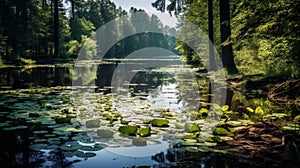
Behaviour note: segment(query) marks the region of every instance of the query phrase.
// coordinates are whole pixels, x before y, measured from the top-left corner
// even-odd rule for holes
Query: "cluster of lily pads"
[[[59,92],[54,89],[47,91],[43,90],[40,92],[36,91],[33,93],[28,94],[21,91],[11,91],[1,95],[1,106],[6,107],[5,111],[0,112],[0,116],[1,122],[0,126],[1,132],[8,135],[12,134],[28,140],[29,149],[36,151],[62,151],[63,157],[69,157],[76,156],[79,158],[86,158],[93,157],[97,154],[93,151],[98,151],[104,148],[105,145],[97,143],[91,139],[91,138],[85,131],[81,124],[75,119],[77,115],[69,106],[72,102],[68,93]],[[20,141],[24,143],[24,140]]]
[[[265,114],[261,106],[254,109],[247,108],[248,112],[242,114],[229,110],[229,105],[221,106],[213,103],[211,110],[202,107],[199,111],[191,111],[173,112],[166,108],[160,108],[152,109],[147,99],[142,99],[138,97],[132,97],[128,95],[118,95],[98,93],[72,93],[52,90],[28,94],[20,92],[3,94],[1,97],[0,105],[4,107],[10,107],[0,113],[1,122],[0,127],[1,131],[29,131],[30,149],[35,150],[62,150],[65,156],[76,156],[82,158],[86,158],[95,156],[94,152],[102,149],[106,146],[114,147],[131,145],[138,146],[144,146],[150,144],[160,143],[157,139],[162,136],[164,140],[171,140],[178,141],[189,152],[205,152],[212,151],[211,146],[215,146],[218,142],[232,140],[232,132],[253,123],[249,118],[256,116],[269,119],[273,121],[283,119],[289,117],[289,115],[282,113]],[[300,116],[296,116],[293,122],[286,124],[283,128],[287,130],[296,131],[300,131],[299,120]],[[213,113],[217,114],[222,119],[217,123],[206,118]],[[243,116],[238,118],[239,115]]]

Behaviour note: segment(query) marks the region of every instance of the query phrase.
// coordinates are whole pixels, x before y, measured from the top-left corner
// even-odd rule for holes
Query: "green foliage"
[[[298,19],[293,19],[299,17],[299,12],[297,12],[300,5],[300,2],[277,0],[271,3],[266,1],[257,1],[259,0],[252,1],[246,0],[248,1],[233,1],[232,4],[234,7],[234,16],[232,20],[234,47],[236,51],[236,62],[240,70],[245,74],[253,74],[262,73],[271,76],[276,76],[280,75],[289,76],[294,78],[299,76],[299,70],[297,70],[299,66],[299,43],[300,37],[296,30],[299,23]]]
[[[139,34],[125,38],[113,46],[107,54],[108,58],[122,58],[132,52],[140,48],[149,47],[160,47],[172,50],[175,46],[175,41],[166,35],[176,29],[163,26],[157,16],[153,15],[149,16],[145,11],[132,8],[131,13],[140,13],[137,15],[128,15],[126,11],[117,9],[116,5],[110,1],[102,1],[98,0],[90,1],[65,1],[71,5],[67,5],[61,0],[56,0],[55,7],[52,1],[42,1],[44,2],[30,0],[26,1],[7,0],[0,3],[3,9],[0,13],[0,20],[4,20],[0,24],[0,67],[3,60],[9,62],[19,64],[21,59],[31,59],[36,60],[53,58],[54,54],[65,58],[74,57],[80,53],[87,59],[93,59],[101,52],[99,46],[103,45],[104,41],[96,41],[94,37],[96,30],[106,23],[115,19],[115,24],[107,32],[107,39],[116,39],[123,36],[126,33],[134,34],[138,30],[143,30],[147,26],[153,27],[157,30],[164,30],[162,35],[149,33]],[[54,12],[53,8],[58,9],[58,20],[53,19]],[[125,16],[121,19],[116,19],[119,16]],[[67,16],[67,11],[71,12]],[[53,30],[58,28],[58,32]]]

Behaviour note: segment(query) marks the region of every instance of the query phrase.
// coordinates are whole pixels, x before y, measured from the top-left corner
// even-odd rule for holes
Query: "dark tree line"
[[[50,63],[54,59],[76,58],[84,43],[89,44],[90,53],[87,53],[87,59],[100,52],[98,49],[102,42],[89,38],[92,35],[94,35],[96,30],[106,23],[121,16],[125,16],[125,20],[118,20],[114,30],[110,30],[110,38],[122,37],[122,31],[129,31],[133,33],[140,29],[140,26],[150,25],[159,29],[164,33],[160,35],[150,33],[138,34],[120,41],[113,47],[107,55],[109,57],[122,57],[138,48],[145,46],[161,47],[172,50],[175,45],[175,40],[168,37],[168,33],[174,32],[176,30],[162,24],[158,17],[154,15],[150,16],[143,10],[132,8],[129,13],[120,8],[117,8],[115,4],[108,0],[69,0],[65,1],[61,0],[0,0],[0,10],[0,60],[6,63],[19,64],[21,59],[31,59],[39,61],[46,60]],[[134,17],[141,17],[139,18],[132,18],[131,13],[140,13]]]

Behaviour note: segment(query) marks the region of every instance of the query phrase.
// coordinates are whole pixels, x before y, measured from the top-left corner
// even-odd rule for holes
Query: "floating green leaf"
[[[191,133],[200,131],[200,129],[198,125],[196,124],[186,124],[185,127],[186,132],[187,132]]]
[[[24,125],[18,125],[20,126],[16,126],[7,128],[3,128],[3,130],[10,131],[18,130],[22,129],[26,129],[29,127]]]
[[[198,137],[198,135],[196,134],[191,134],[187,135],[185,135],[184,134],[183,139],[194,139]]]
[[[80,149],[81,147],[78,142],[74,141],[70,141],[72,142],[67,142],[64,144],[60,146],[60,149],[67,151],[74,151]]]
[[[80,149],[84,151],[98,151],[103,149],[104,147],[100,145],[97,145],[97,144],[93,146],[80,146]]]
[[[29,148],[33,150],[39,150],[46,149],[48,145],[49,144],[37,143],[39,144],[35,144],[29,145]]]
[[[67,127],[58,127],[60,128],[56,128],[54,129],[58,131],[73,132],[82,132],[86,131],[82,128]]]
[[[151,128],[149,127],[145,127],[147,128],[138,128],[137,134],[143,137],[150,136]]]
[[[130,121],[125,120],[121,120],[121,124],[128,125],[128,124]]]
[[[198,148],[196,147],[191,146],[189,147],[185,147],[185,150],[188,152],[194,153],[198,152]]]
[[[216,143],[220,141],[221,140],[220,137],[216,136],[210,136],[206,138],[205,141],[208,142]]]
[[[138,128],[136,127],[138,126],[120,126],[118,130],[122,133],[126,135],[134,136],[136,133]]]
[[[228,131],[224,128],[222,128],[216,127],[213,132],[214,135],[227,135]]]
[[[198,146],[198,151],[205,153],[207,152],[211,152],[213,150],[211,148],[204,146],[200,146],[199,148]]]
[[[152,123],[152,126],[163,127],[167,127],[169,123],[169,121],[165,119],[153,119],[151,123]]]
[[[95,128],[99,127],[100,121],[99,119],[95,119],[93,120],[87,120],[86,123],[86,127],[89,128]]]
[[[71,119],[72,118],[66,117],[59,117],[55,118],[56,123],[59,124],[70,123]]]
[[[110,130],[98,129],[97,131],[97,135],[101,138],[112,138],[114,133],[114,132]]]

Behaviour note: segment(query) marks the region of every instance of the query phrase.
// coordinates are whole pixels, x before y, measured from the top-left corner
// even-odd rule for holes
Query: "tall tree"
[[[209,45],[209,67],[210,71],[214,71],[215,69],[215,63],[214,59],[215,61],[214,44],[214,33],[213,16],[213,0],[208,0],[208,24],[209,40],[210,40]]]
[[[221,0],[219,1],[220,17],[220,23],[221,37],[221,41],[222,61],[224,67],[225,67],[229,74],[234,74],[238,73],[238,71],[235,64],[233,55],[231,38],[230,15],[230,11],[229,0]]]
[[[60,46],[59,41],[59,0],[54,0],[54,21],[53,19],[54,23],[54,57],[58,57],[59,55],[59,44]]]
[[[235,65],[233,55],[231,42],[230,41],[229,42],[231,33],[230,26],[230,12],[229,0],[219,0],[220,16],[220,23],[221,21],[220,28],[221,38],[222,46],[221,44],[222,53],[221,58],[222,56],[222,62],[224,67],[225,67],[229,74],[233,74],[238,72],[238,71]],[[171,0],[169,4],[167,6],[165,0],[157,0],[151,5],[157,9],[163,11],[165,10],[165,8],[171,13],[173,10],[175,15],[177,15],[181,12],[185,12],[182,10],[185,9],[189,10],[190,7],[194,4],[206,3],[202,1],[195,1],[187,0],[189,1],[175,0]],[[212,10],[213,12],[212,0],[208,0],[208,5],[209,13],[208,11],[209,21],[209,36],[212,41],[213,39],[213,29],[212,17],[213,15]],[[211,66],[214,66],[213,51],[211,47],[210,47],[211,54],[210,57]],[[199,15],[198,18],[197,18],[193,18],[192,22],[194,22],[202,19],[198,19],[201,17],[204,17]]]

